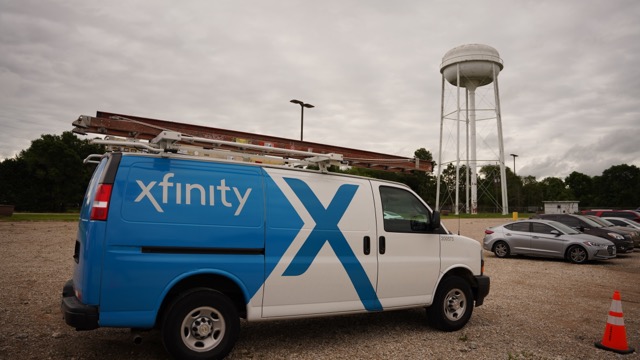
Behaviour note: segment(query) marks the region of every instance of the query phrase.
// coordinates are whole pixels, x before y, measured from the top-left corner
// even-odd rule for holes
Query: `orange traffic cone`
[[[619,291],[616,290],[614,293],[603,338],[601,342],[596,342],[595,346],[601,349],[612,351],[621,354],[627,354],[635,352],[634,348],[628,346],[624,322],[621,299]]]

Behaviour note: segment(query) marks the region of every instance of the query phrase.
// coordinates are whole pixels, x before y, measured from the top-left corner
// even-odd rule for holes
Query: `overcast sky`
[[[445,52],[464,44],[485,44],[497,49],[504,63],[499,82],[506,165],[513,168],[511,153],[517,153],[516,174],[563,178],[575,170],[593,176],[616,164],[640,165],[640,2],[636,0],[512,1],[385,1],[315,1],[125,0],[99,1],[77,0],[60,1],[0,0],[0,159],[14,156],[43,134],[58,134],[72,129],[71,122],[81,115],[94,115],[98,110],[298,139],[300,132],[300,107],[288,101],[295,98],[317,106],[305,112],[304,139],[310,141],[406,156],[423,146],[438,159],[441,92],[440,65]],[[479,127],[478,148],[491,145],[496,132],[496,121]]]

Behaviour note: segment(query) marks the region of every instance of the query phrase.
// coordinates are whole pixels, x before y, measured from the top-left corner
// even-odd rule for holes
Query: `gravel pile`
[[[491,291],[483,306],[475,308],[470,322],[463,330],[452,333],[443,333],[425,326],[425,311],[420,309],[383,313],[259,323],[243,323],[239,341],[228,359],[555,359],[640,359],[639,353],[620,355],[595,348],[594,342],[602,339],[613,292],[618,289],[621,293],[628,341],[636,349],[640,348],[640,251],[623,256],[616,259],[583,265],[575,265],[562,261],[518,257],[498,260],[492,253],[485,252],[486,272],[491,278]],[[61,287],[71,276],[76,223],[46,222],[20,223],[1,222],[0,231],[0,359],[167,359],[158,331],[143,332],[143,344],[133,345],[131,332],[127,329],[102,329],[86,332],[77,332],[64,324],[59,311]],[[484,228],[504,222],[498,219],[463,220],[459,224],[461,234],[481,241]],[[445,222],[451,231],[458,232],[458,224],[458,220]]]

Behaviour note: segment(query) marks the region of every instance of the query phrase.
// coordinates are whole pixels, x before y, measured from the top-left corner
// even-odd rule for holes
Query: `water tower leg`
[[[496,65],[494,65],[493,68],[494,90],[496,113],[498,136],[499,146],[500,168],[501,173],[502,207],[502,214],[506,216],[509,212],[508,200],[507,187],[506,172],[505,167],[505,158],[503,140],[503,136],[500,107],[499,92],[498,79],[496,75]]]
[[[465,105],[466,109],[465,116],[465,134],[466,148],[465,157],[466,161],[465,178],[465,200],[466,198],[465,207],[465,213],[470,214],[470,178],[469,147],[470,147],[469,140],[469,97],[468,92],[465,92],[466,97],[465,100]]]
[[[435,210],[440,211],[440,190],[441,186],[440,183],[441,179],[442,159],[442,147],[443,133],[444,111],[444,96],[445,78],[443,74],[442,78],[441,91],[441,107],[440,130],[439,148],[438,155],[438,164],[436,190],[436,195]]]
[[[461,110],[460,103],[460,64],[457,64],[457,100],[456,123],[456,127],[457,131],[456,136],[457,139],[456,144],[457,148],[456,153],[456,162],[455,195],[455,215],[459,215],[459,188],[460,180],[459,182],[460,159],[460,114]]]
[[[471,186],[471,214],[477,214],[477,208],[478,204],[477,195],[477,168],[476,141],[476,120],[475,97],[475,87],[469,86],[468,84],[467,88],[469,95],[469,116],[470,138],[470,166],[469,164],[471,179],[470,178]]]

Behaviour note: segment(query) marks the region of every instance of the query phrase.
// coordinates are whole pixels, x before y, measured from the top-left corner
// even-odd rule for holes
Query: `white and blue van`
[[[428,324],[445,331],[456,331],[468,323],[474,307],[482,304],[489,291],[490,279],[483,274],[482,250],[479,241],[449,233],[440,222],[439,215],[404,184],[340,174],[253,163],[245,163],[163,152],[158,154],[146,153],[108,152],[101,157],[85,196],[75,245],[73,278],[64,285],[61,309],[66,323],[80,331],[112,326],[139,329],[159,328],[167,351],[175,358],[223,358],[230,352],[239,335],[240,319],[259,321],[346,314],[424,307]]]

